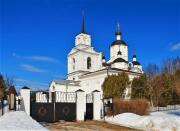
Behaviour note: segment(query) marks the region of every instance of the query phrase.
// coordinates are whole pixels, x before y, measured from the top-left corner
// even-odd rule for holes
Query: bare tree
[[[160,102],[160,99],[163,94],[167,93],[174,87],[174,83],[173,83],[174,81],[172,80],[172,76],[164,73],[156,76],[152,79],[148,80],[149,93],[151,100],[152,107],[153,106],[158,106]]]
[[[152,107],[153,106],[157,106],[159,102],[159,99],[163,92],[163,88],[162,87],[158,87],[158,84],[161,84],[158,82],[161,82],[159,76],[157,76],[153,78],[148,80],[149,95],[150,97]]]
[[[4,97],[5,87],[3,76],[0,74],[0,99],[2,99]]]
[[[180,57],[175,57],[177,58],[169,58],[163,61],[162,68],[162,70],[164,73],[173,74],[177,71],[176,70],[180,69]]]
[[[149,66],[145,67],[145,72],[147,76],[152,78],[153,77],[159,74],[160,72],[160,71],[159,67],[155,64],[149,64],[147,65]]]
[[[8,88],[12,86],[14,86],[15,81],[14,83],[14,77],[12,76],[6,76],[5,81],[6,88]]]
[[[175,86],[177,94],[180,96],[180,69],[178,69],[175,74],[174,76],[175,78],[174,77],[175,81]]]

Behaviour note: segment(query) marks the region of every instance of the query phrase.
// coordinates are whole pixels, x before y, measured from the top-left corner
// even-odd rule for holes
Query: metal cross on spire
[[[118,21],[117,26],[117,32],[120,32],[120,25]]]
[[[116,29],[116,33],[114,34],[118,35],[121,35],[120,29],[120,25],[118,21]]]
[[[134,55],[136,55],[136,49],[134,47]]]
[[[136,58],[136,49],[134,47],[134,51],[133,58]]]

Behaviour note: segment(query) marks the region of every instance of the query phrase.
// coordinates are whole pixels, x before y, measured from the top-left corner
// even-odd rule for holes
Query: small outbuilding
[[[9,104],[9,109],[11,110],[15,110],[16,108],[16,97],[17,93],[15,88],[16,87],[13,86],[9,87],[9,88],[7,92],[7,97]]]

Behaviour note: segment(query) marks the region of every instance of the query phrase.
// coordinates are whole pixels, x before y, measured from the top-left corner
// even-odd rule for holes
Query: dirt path
[[[134,130],[132,129],[119,126],[118,126],[101,121],[87,121],[85,122],[68,122],[62,123],[58,122],[54,123],[50,123],[44,124],[45,127],[51,130],[68,131],[137,131],[139,130]]]

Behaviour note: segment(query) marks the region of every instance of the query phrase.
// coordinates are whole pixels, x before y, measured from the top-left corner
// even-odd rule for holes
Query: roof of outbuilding
[[[127,46],[126,42],[122,40],[116,40],[112,42],[111,46],[118,45],[123,45]]]
[[[31,89],[26,86],[25,86],[20,89]]]
[[[11,86],[8,90],[8,94],[17,94],[16,90],[14,86]]]

